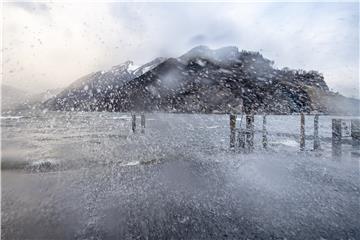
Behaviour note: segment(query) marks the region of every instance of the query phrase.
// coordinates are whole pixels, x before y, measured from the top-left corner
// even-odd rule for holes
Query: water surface
[[[73,113],[52,112],[40,113],[30,112],[2,117],[2,238],[7,239],[225,239],[270,239],[320,239],[360,239],[359,204],[359,159],[349,157],[350,148],[345,146],[343,159],[332,159],[330,149],[331,117],[320,116],[320,131],[322,151],[312,152],[313,116],[306,117],[307,150],[304,154],[298,151],[299,116],[268,116],[269,150],[263,150],[261,144],[262,116],[255,117],[255,153],[243,154],[229,151],[229,117],[225,115],[157,114],[147,114],[145,134],[131,132],[130,114],[120,113]],[[242,117],[238,116],[238,128]]]

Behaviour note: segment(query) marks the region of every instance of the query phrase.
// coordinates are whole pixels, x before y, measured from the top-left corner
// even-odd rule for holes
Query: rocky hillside
[[[204,46],[199,46],[176,58],[162,59],[154,64],[149,63],[150,68],[135,74],[136,70],[130,73],[127,67],[121,68],[120,75],[113,77],[113,73],[96,73],[79,80],[55,98],[47,102],[47,107],[53,110],[72,110],[139,111],[199,112],[208,113],[216,112],[225,113],[232,111],[257,112],[263,112],[279,114],[285,114],[301,112],[329,112],[329,106],[324,99],[331,98],[332,94],[329,90],[322,75],[315,71],[306,71],[274,68],[272,61],[263,57],[259,52],[240,51],[235,47],[228,47],[212,50]],[[106,87],[100,89],[96,84]]]
[[[77,80],[61,92],[54,98],[51,99],[44,104],[51,109],[64,110],[74,110],[95,111],[102,110],[105,108],[109,108],[112,104],[115,92],[124,84],[137,77],[142,75],[164,61],[165,59],[161,58],[157,58],[152,61],[140,67],[135,67],[132,61],[128,61],[122,64],[113,67],[108,71],[99,71],[85,76]]]

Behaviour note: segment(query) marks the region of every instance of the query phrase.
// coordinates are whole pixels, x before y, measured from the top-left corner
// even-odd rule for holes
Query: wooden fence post
[[[238,129],[237,134],[237,142],[238,144],[237,146],[241,152],[242,151],[245,149],[245,138],[244,131],[242,129]]]
[[[319,130],[319,116],[317,113],[314,117],[314,147],[313,145],[314,150],[318,150],[320,147]]]
[[[145,133],[145,114],[143,114],[145,113],[141,114],[141,133]]]
[[[300,118],[301,116],[300,123],[300,151],[304,151],[305,149],[305,117],[304,113],[301,113]]]
[[[248,152],[252,152],[254,148],[254,115],[252,114],[250,115],[246,115],[246,143],[248,151]]]
[[[341,147],[342,135],[341,123],[341,119],[332,119],[332,155],[335,157],[341,156],[341,151],[342,151]]]
[[[132,130],[134,134],[136,130],[136,115],[134,114],[132,114]]]
[[[230,148],[233,149],[234,149],[235,145],[236,131],[236,115],[231,113],[230,116]]]
[[[266,120],[266,115],[263,115],[263,127],[262,131],[263,129],[262,134],[263,134],[262,139],[263,148],[266,149],[267,149],[268,141],[267,137]]]
[[[351,132],[352,142],[353,150],[360,150],[360,119],[354,119],[352,120],[351,121]]]

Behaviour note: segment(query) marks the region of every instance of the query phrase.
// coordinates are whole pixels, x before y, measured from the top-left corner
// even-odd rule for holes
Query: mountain
[[[277,69],[273,67],[274,63],[257,52],[239,51],[237,47],[226,47],[213,50],[205,46],[199,46],[176,58],[163,59],[155,64],[150,64],[151,68],[134,74],[136,70],[132,72],[135,77],[128,79],[115,87],[110,88],[101,96],[96,96],[92,98],[84,98],[84,91],[74,91],[77,87],[72,85],[67,90],[74,94],[63,94],[50,101],[47,107],[54,110],[69,110],[69,106],[74,110],[129,111],[151,111],[219,113],[238,112],[263,112],[277,114],[286,114],[302,112],[333,112],[329,99],[334,99],[334,94],[330,92],[321,73],[314,71],[292,70],[287,68]],[[82,104],[68,104],[69,96],[72,103],[76,100]],[[93,89],[92,85],[89,89]]]
[[[27,94],[26,92],[14,87],[8,85],[2,84],[1,87],[1,105],[2,111],[4,111],[15,108],[17,106],[24,103],[26,99]]]
[[[337,93],[329,92],[327,94],[317,95],[320,97],[314,101],[318,101],[325,109],[324,113],[325,112],[332,115],[353,115],[360,116],[360,100],[358,99],[345,97]]]
[[[25,103],[18,107],[21,107],[25,109],[32,109],[42,107],[40,106],[48,100],[54,97],[58,94],[64,89],[62,88],[57,88],[53,89],[49,89],[43,92],[35,94],[29,95],[26,100]]]
[[[63,89],[51,89],[44,92],[33,94],[24,91],[8,85],[2,84],[1,95],[2,112],[16,111],[21,110],[33,109],[41,106],[45,102],[49,99],[54,97]]]
[[[157,58],[140,67],[135,67],[132,61],[127,61],[124,63],[113,67],[108,71],[100,71],[89,74],[77,80],[61,92],[55,97],[46,102],[45,105],[51,109],[62,110],[74,110],[72,109],[90,111],[102,110],[111,106],[115,92],[125,83],[143,74],[152,69],[165,60],[164,58]]]
[[[178,58],[178,59],[184,63],[188,63],[191,59],[196,58],[210,59],[214,62],[219,63],[228,63],[232,61],[236,61],[238,58],[240,54],[237,47],[232,46],[226,47],[221,48],[213,50],[210,49],[206,46],[197,46]]]
[[[248,112],[265,112],[278,113],[309,112],[320,108],[310,100],[310,89],[316,89],[321,92],[327,92],[328,88],[321,74],[314,71],[308,72],[303,71],[281,70],[272,68],[273,62],[265,58],[257,52],[240,51],[235,47],[229,47],[212,50],[204,46],[200,46],[193,49],[178,58],[170,58],[152,70],[125,84],[114,93],[115,99],[111,110],[118,111],[162,111],[185,112],[202,112],[206,113],[217,112],[243,111]]]

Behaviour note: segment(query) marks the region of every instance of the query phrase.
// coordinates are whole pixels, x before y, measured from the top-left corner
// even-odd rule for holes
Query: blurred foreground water
[[[1,116],[2,142],[2,239],[9,239],[247,239],[360,239],[360,191],[359,158],[350,157],[350,146],[344,146],[342,159],[332,159],[331,154],[331,116],[320,116],[321,151],[312,152],[313,116],[306,116],[306,152],[299,153],[300,116],[268,116],[269,148],[266,152],[261,147],[262,116],[255,117],[255,152],[250,154],[242,154],[229,151],[229,115],[167,114],[147,114],[145,135],[140,133],[140,122],[138,118],[138,133],[132,134],[130,114],[119,113],[61,113],[53,112],[39,113],[30,112]],[[241,115],[237,119],[240,126]]]

